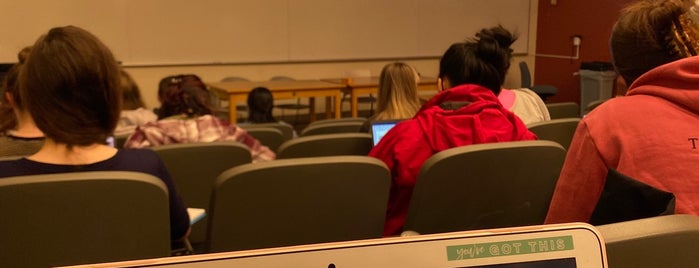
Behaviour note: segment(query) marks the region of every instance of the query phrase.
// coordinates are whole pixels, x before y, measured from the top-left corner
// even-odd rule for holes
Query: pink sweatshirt
[[[545,223],[554,223],[580,221],[585,222],[589,220],[603,188],[608,168],[613,168],[637,180],[662,190],[674,193],[676,197],[676,213],[699,215],[699,169],[696,165],[699,161],[699,57],[691,57],[660,66],[639,77],[630,87],[626,96],[609,100],[588,114],[579,124],[567,155],[565,163],[557,184]]]

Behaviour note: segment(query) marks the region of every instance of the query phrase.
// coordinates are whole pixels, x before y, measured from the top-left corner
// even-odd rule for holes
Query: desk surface
[[[379,82],[379,77],[358,77],[356,78],[341,78],[321,79],[321,81],[345,85],[349,87],[377,87]],[[438,79],[434,77],[420,77],[420,81],[419,81],[418,85],[436,85]]]
[[[207,83],[212,89],[222,91],[231,94],[242,94],[240,93],[248,94],[254,87],[265,87],[272,91],[298,90],[303,89],[307,90],[320,89],[337,89],[344,88],[346,85],[318,80],[291,80],[289,81],[246,81],[224,82]]]

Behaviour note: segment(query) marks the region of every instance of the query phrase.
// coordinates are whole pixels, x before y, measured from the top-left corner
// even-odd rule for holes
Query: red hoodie
[[[546,222],[553,223],[581,221],[588,222],[604,186],[608,168],[614,168],[623,174],[659,189],[674,193],[676,200],[675,212],[699,215],[699,172],[694,164],[699,163],[699,57],[692,57],[666,64],[649,71],[640,77],[630,86],[626,96],[609,100],[593,110],[579,124],[570,147],[551,202]]]
[[[401,122],[391,129],[372,150],[368,155],[383,160],[392,172],[392,184],[389,197],[384,235],[388,236],[400,234],[406,217],[412,192],[420,169],[425,160],[435,153],[451,148],[472,144],[526,140],[533,140],[537,137],[527,129],[520,119],[501,105],[497,97],[489,89],[476,85],[469,84],[455,87],[440,93],[423,105],[414,118]],[[440,104],[449,102],[467,102],[467,104],[453,110],[440,108]]]

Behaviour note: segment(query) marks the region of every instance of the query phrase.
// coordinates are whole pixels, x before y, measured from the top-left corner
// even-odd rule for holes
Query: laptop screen
[[[373,145],[375,146],[388,131],[392,128],[399,122],[402,120],[393,120],[391,121],[376,121],[371,123],[371,128],[373,140]]]
[[[465,267],[512,268],[518,267],[533,268],[606,268],[607,264],[604,242],[596,229],[589,224],[577,223],[519,227],[461,232],[353,241],[222,253],[196,255],[95,265],[91,267],[200,267],[272,268],[301,267],[336,268],[359,267],[378,267],[429,268],[434,267],[457,268]]]

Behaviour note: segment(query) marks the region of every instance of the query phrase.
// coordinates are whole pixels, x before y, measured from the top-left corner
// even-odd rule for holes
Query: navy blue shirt
[[[167,186],[169,198],[170,225],[171,239],[175,240],[184,236],[189,228],[189,217],[184,204],[176,190],[175,186],[165,166],[155,152],[145,149],[134,149],[120,150],[114,156],[103,161],[85,165],[66,165],[42,163],[23,158],[9,161],[0,161],[0,178],[5,177],[73,172],[98,171],[129,171],[145,173],[152,175],[162,180]]]

